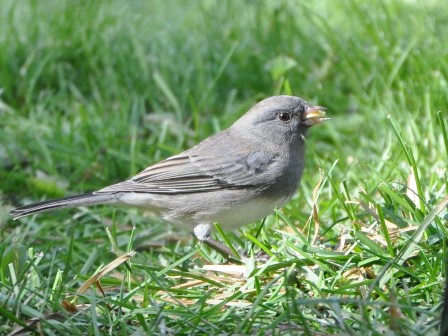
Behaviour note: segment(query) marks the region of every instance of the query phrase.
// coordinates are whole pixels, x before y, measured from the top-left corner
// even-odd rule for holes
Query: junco
[[[327,120],[323,107],[310,105],[304,100],[298,97],[282,95],[268,98],[255,105],[229,128],[206,139],[190,149],[151,166],[130,179],[87,194],[46,201],[20,207],[9,212],[15,219],[38,212],[56,209],[104,204],[127,205],[146,209],[176,226],[193,232],[197,239],[206,243],[224,255],[231,256],[232,252],[228,247],[211,238],[213,223],[218,222],[225,230],[232,230],[244,225],[263,218],[284,205],[295,193],[303,173],[305,148],[304,137],[311,126]]]

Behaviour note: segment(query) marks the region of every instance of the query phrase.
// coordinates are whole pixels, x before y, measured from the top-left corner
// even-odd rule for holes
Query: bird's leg
[[[222,255],[225,259],[239,262],[239,256],[234,253],[229,247],[218,241],[212,238],[210,235],[212,231],[212,226],[209,224],[200,224],[195,226],[193,232],[195,236],[199,241],[203,242]]]
[[[207,237],[202,241],[208,245],[223,256],[224,258],[229,259],[229,257],[234,257],[236,256],[230,248],[222,243],[210,237]]]

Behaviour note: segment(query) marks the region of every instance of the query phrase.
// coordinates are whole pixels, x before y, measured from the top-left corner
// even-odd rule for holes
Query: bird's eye
[[[279,120],[280,120],[284,122],[290,121],[291,117],[290,113],[284,112],[280,112],[278,116]]]

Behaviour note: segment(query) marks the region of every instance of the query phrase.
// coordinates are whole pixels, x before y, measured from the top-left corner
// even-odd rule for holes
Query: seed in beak
[[[330,119],[331,118],[325,118],[326,114],[325,112],[326,108],[321,106],[309,106],[305,111],[303,115],[304,121],[301,123],[308,125],[308,126],[312,126]]]

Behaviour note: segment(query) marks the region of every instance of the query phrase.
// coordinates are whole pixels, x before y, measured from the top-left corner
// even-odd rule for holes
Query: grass
[[[173,334],[436,335],[439,326],[445,268],[447,228],[448,86],[446,6],[443,1],[402,1],[228,2],[210,1],[184,2],[104,1],[88,2],[60,1],[55,3],[6,0],[0,5],[0,259],[0,335],[23,331],[45,334]],[[226,269],[220,256],[192,240],[186,232],[175,232],[159,220],[132,209],[101,207],[61,211],[12,221],[7,211],[23,203],[98,189],[131,176],[147,166],[184,149],[232,123],[258,99],[281,93],[297,95],[328,108],[332,121],[312,129],[309,136],[305,175],[297,195],[282,209],[264,221],[246,226],[238,232],[217,234],[217,238],[253,253],[245,265]],[[94,285],[92,276],[119,256],[123,258]],[[256,263],[254,257],[261,249],[269,253],[266,263]]]

